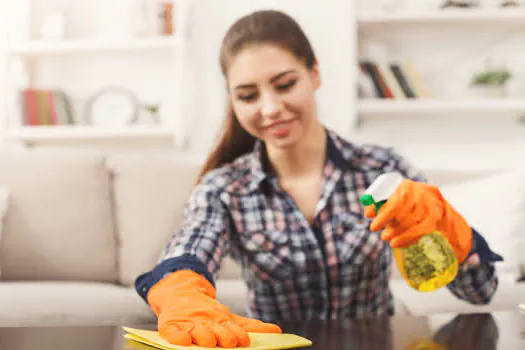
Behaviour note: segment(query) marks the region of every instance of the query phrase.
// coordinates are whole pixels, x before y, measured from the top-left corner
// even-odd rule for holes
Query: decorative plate
[[[139,113],[140,105],[137,97],[131,92],[123,88],[109,87],[98,92],[90,98],[86,105],[86,116],[88,123],[95,126],[112,127],[120,127],[132,124],[137,121]]]

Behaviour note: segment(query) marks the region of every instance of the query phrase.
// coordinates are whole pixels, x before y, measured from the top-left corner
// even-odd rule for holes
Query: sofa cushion
[[[156,319],[154,314],[144,301],[137,295],[134,289],[111,284],[92,282],[71,282],[65,281],[51,282],[47,281],[37,282],[21,281],[23,282],[4,282],[0,284],[0,302],[2,306],[0,314],[0,327],[11,326],[60,326],[85,325],[153,323]]]
[[[242,267],[234,260],[230,256],[226,256],[221,262],[220,270],[218,275],[218,279],[223,280],[243,280]]]
[[[216,281],[216,288],[217,300],[228,307],[230,311],[236,314],[243,316],[247,316],[246,301],[247,303],[247,287],[244,281],[240,279],[238,280],[230,279],[232,280],[220,280]]]
[[[119,245],[118,249],[119,263],[119,282],[128,286],[132,285],[138,275],[151,269],[158,262],[161,252],[182,220],[184,208],[197,177],[201,164],[195,160],[158,154],[118,155],[108,155],[107,164],[112,174],[114,191],[115,213],[118,229]]]
[[[0,264],[3,269],[2,280],[47,280],[116,281],[116,248],[114,225],[111,209],[109,179],[102,155],[74,150],[30,150],[5,150],[0,153],[0,183],[10,187],[10,207],[6,217],[3,235],[0,245]]]
[[[522,251],[525,247],[525,236],[523,232],[525,225],[525,171],[517,169],[458,184],[441,186],[441,191],[445,197],[461,215],[463,215],[470,225],[477,229],[486,240],[493,251],[503,256],[504,261],[496,264],[498,271],[505,272],[511,272],[518,278],[518,267],[523,255]]]
[[[474,305],[459,299],[455,296],[445,287],[439,289],[431,293],[419,292],[413,289],[403,280],[390,281],[390,285],[393,295],[404,303],[412,315],[421,315],[437,313],[478,313],[510,310],[514,311],[520,303],[523,303],[525,292],[525,283],[516,283],[514,274],[506,273],[501,273],[499,276],[499,283],[498,288],[489,305]]]

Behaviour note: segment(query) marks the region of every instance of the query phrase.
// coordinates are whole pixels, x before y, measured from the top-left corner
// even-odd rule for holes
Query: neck
[[[279,178],[295,178],[303,176],[308,176],[314,174],[318,174],[324,165],[326,150],[326,131],[320,123],[314,123],[308,130],[304,137],[292,147],[284,149],[275,148],[267,146],[268,159],[274,171]]]

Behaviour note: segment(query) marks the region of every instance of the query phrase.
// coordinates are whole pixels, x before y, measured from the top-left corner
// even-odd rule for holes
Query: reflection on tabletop
[[[432,331],[431,337],[421,339],[413,343],[408,349],[416,350],[431,349],[462,350],[467,350],[474,349],[478,350],[521,349],[525,350],[525,342],[522,336],[525,329],[525,323],[522,316],[516,312],[495,312],[491,314],[482,313],[478,314],[434,315],[428,319],[429,327]],[[422,345],[426,343],[428,347],[418,346],[418,343]]]
[[[310,339],[313,343],[312,349],[321,349],[325,350],[338,349],[349,349],[350,344],[352,350],[366,349],[371,350],[375,350],[392,349],[392,335],[390,321],[388,317],[377,318],[357,321],[332,321],[328,322],[310,321],[304,322],[282,323],[282,327],[284,332],[296,334]]]
[[[499,337],[498,327],[492,315],[488,314],[476,314],[472,315],[458,315],[441,327],[428,339],[423,339],[412,344],[409,348],[414,350],[418,349],[453,350],[458,349],[496,350]]]
[[[469,349],[490,350],[497,349],[497,345],[499,337],[499,333],[497,325],[492,315],[488,314],[480,314],[478,315],[460,315],[456,317],[450,322],[438,330],[433,337],[434,341],[439,344],[443,345],[448,349]]]
[[[449,314],[414,317],[407,317],[379,318],[360,321],[336,321],[321,323],[313,321],[300,323],[283,323],[284,331],[294,333],[308,338],[313,341],[313,349],[347,349],[351,345],[352,350],[364,349],[369,350],[381,349],[388,350],[442,350],[474,350],[525,349],[525,341],[521,339],[520,332],[524,329],[522,317],[518,313],[512,312],[495,313],[491,314]]]

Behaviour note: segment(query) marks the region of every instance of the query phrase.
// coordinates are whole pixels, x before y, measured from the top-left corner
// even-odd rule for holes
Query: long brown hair
[[[312,69],[316,61],[316,57],[309,41],[299,24],[290,16],[282,12],[274,10],[261,10],[253,12],[238,19],[228,30],[222,42],[220,53],[220,65],[223,76],[227,79],[228,68],[231,61],[240,51],[250,45],[265,44],[277,45],[289,51],[305,64],[307,68]],[[237,158],[252,151],[256,138],[243,129],[238,120],[229,101],[227,108],[225,120],[217,144],[208,157],[198,177],[198,182],[209,171],[231,162]]]

